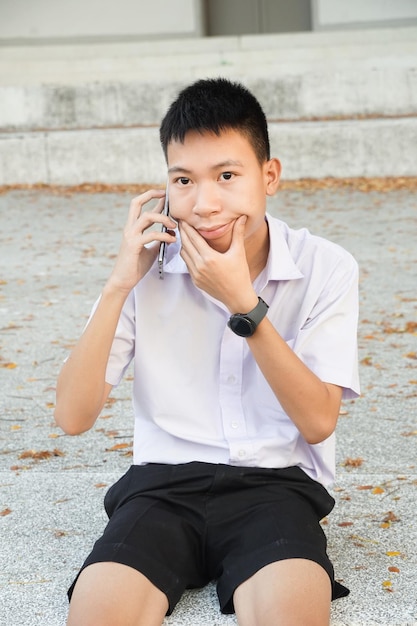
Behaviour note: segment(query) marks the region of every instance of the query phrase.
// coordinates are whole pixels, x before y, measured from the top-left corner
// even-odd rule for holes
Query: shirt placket
[[[248,437],[243,402],[242,384],[243,380],[243,361],[246,345],[245,340],[233,333],[230,329],[226,327],[221,344],[220,359],[220,387],[219,392],[224,436],[229,446],[230,462],[236,465],[240,464],[245,465],[251,462],[253,458],[253,447]]]

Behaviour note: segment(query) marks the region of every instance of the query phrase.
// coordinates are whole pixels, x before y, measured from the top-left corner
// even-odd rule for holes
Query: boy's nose
[[[218,213],[221,209],[221,204],[219,195],[212,185],[206,184],[202,184],[197,189],[194,206],[194,212],[199,215],[209,215],[214,213]]]

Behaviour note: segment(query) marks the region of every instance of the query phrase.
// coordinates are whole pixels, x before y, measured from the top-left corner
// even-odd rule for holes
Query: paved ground
[[[54,385],[61,362],[77,336],[112,264],[130,198],[125,194],[55,194],[36,191],[13,191],[0,196],[1,273],[0,278],[0,607],[1,626],[63,626],[67,612],[66,589],[105,521],[101,503],[107,486],[126,470],[131,461],[132,428],[128,380],[119,387],[92,431],[74,439],[63,435],[53,422]],[[332,626],[417,624],[416,498],[417,494],[417,294],[417,197],[408,191],[362,193],[351,189],[312,191],[282,191],[269,208],[295,226],[302,224],[346,246],[357,258],[361,267],[360,351],[363,398],[344,405],[338,428],[338,479],[333,491],[338,504],[326,526],[337,577],[351,588],[351,597],[337,601],[332,608]],[[212,588],[187,594],[166,625],[220,626],[236,624],[235,618],[220,616]]]

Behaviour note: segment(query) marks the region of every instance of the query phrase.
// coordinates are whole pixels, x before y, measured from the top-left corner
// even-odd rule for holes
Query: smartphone
[[[159,248],[158,263],[159,275],[160,279],[164,279],[164,263],[166,248],[166,241],[162,241]],[[167,185],[164,207],[162,214],[168,217],[169,213],[168,187]],[[167,228],[163,224],[160,232],[166,232]]]

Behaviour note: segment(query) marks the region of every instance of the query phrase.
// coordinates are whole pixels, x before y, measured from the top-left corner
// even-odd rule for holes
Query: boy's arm
[[[113,270],[108,280],[96,309],[83,334],[62,368],[57,384],[55,418],[58,425],[68,434],[78,434],[91,428],[102,409],[112,387],[105,379],[107,365],[117,326],[124,304],[130,292],[152,266],[158,252],[159,242],[164,241],[168,243],[175,241],[175,235],[170,231],[163,233],[159,230],[148,230],[156,223],[165,225],[169,230],[176,226],[169,217],[161,215],[165,193],[161,190],[150,190],[134,199],[131,204],[120,250]],[[154,209],[150,211],[142,212],[143,205],[152,199],[159,199]]]
[[[297,356],[275,329],[266,316],[258,326],[253,336],[247,339],[248,344],[257,363],[284,410],[309,444],[317,444],[329,437],[335,429],[340,409],[343,391],[341,387],[321,381]]]
[[[125,299],[117,293],[105,288],[96,310],[83,334],[62,368],[57,383],[55,417],[57,424],[68,434],[74,435],[79,434],[91,428],[100,413],[111,390],[112,386],[105,381],[106,368],[117,325]]]
[[[341,387],[324,382],[309,369],[279,334],[266,316],[260,323],[252,337],[246,339],[258,365],[283,408],[308,443],[313,444],[319,443],[331,435],[336,426],[343,392]],[[211,249],[201,237],[189,225],[180,224],[183,247],[182,254],[195,284],[226,305],[231,314],[250,311],[257,305],[258,298],[253,286],[245,256],[244,241],[245,217],[237,219],[234,229],[232,244],[227,252],[220,254]]]

